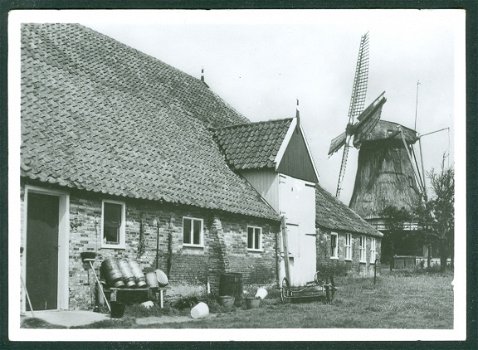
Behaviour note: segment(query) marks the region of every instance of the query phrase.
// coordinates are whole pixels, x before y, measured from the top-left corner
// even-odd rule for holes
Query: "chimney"
[[[201,81],[204,82],[204,70],[202,67],[201,72]]]

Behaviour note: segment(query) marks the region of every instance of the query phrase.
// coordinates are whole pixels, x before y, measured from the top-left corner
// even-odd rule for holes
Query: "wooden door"
[[[59,224],[59,197],[48,195],[29,192],[28,197],[27,220],[26,268],[26,285],[32,304],[33,310],[57,309],[58,293],[58,246]],[[26,309],[29,310],[28,304]]]
[[[316,269],[316,248],[315,225],[315,190],[314,186],[302,180],[280,174],[279,179],[279,184],[280,212],[286,216],[289,257],[289,266],[291,281],[292,286],[301,286],[313,280]]]

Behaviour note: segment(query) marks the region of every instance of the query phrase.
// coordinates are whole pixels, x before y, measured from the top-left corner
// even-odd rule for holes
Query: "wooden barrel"
[[[163,287],[167,285],[168,283],[168,279],[167,275],[161,270],[159,269],[155,270],[155,271],[157,278],[158,283],[160,287]]]
[[[109,286],[116,287],[124,287],[123,276],[118,265],[116,259],[112,258],[109,258],[104,260],[101,266],[101,273],[104,277]]]
[[[146,280],[149,287],[154,289],[159,287],[157,276],[155,272],[147,272],[146,275]]]
[[[235,297],[234,305],[238,306],[242,305],[243,297],[243,292],[242,273],[225,273],[220,276],[219,291],[219,296],[225,296],[227,295]]]
[[[126,282],[127,287],[135,287],[136,285],[135,278],[129,264],[127,260],[123,259],[119,260],[118,265],[123,277]]]
[[[138,287],[142,287],[146,286],[145,277],[145,276],[139,264],[134,260],[129,259],[128,262],[131,270],[134,276],[136,284]]]

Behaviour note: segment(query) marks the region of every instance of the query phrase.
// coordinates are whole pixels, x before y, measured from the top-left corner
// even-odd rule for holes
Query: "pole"
[[[419,141],[420,156],[421,160],[421,164],[423,176],[423,182],[424,198],[425,202],[427,202],[427,198],[426,181],[425,170],[424,166],[423,153],[422,149],[421,138],[419,138],[418,143]]]
[[[421,82],[417,81],[416,90],[416,104],[415,119],[415,123],[414,130],[416,130],[417,120],[418,104],[418,92],[420,83]]]
[[[154,224],[155,224],[157,229],[156,246],[156,269],[160,268],[159,267],[159,222],[156,220],[154,220]]]
[[[283,241],[284,255],[285,271],[287,280],[291,283],[290,277],[289,262],[288,240],[287,235],[287,230],[285,216],[282,216],[281,220],[282,232],[282,239]]]
[[[104,292],[101,282],[100,282],[95,270],[94,269],[93,265],[91,260],[89,260],[89,264],[92,270],[96,280],[98,284],[98,286],[108,308],[111,313],[111,308],[109,303]]]

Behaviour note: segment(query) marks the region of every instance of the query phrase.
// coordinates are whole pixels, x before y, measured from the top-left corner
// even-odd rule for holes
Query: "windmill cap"
[[[385,140],[389,139],[396,140],[401,140],[401,136],[397,131],[401,128],[404,137],[407,143],[414,144],[417,140],[417,132],[414,130],[397,123],[383,120],[380,120],[370,133],[361,137],[361,143],[367,142]]]

